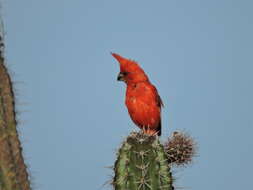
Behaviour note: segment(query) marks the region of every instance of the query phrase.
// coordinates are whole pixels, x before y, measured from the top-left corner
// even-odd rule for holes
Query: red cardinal
[[[158,134],[159,137],[161,134],[161,107],[164,105],[154,85],[152,85],[144,71],[136,62],[122,57],[118,54],[112,53],[112,56],[119,62],[120,66],[120,72],[117,79],[119,81],[124,81],[127,86],[125,103],[127,107],[130,116],[134,123],[140,128],[147,134],[152,135]]]

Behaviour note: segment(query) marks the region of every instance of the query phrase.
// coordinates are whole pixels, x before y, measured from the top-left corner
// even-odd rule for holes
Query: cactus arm
[[[0,16],[0,184],[1,190],[30,190],[30,183],[29,178],[22,154],[22,149],[18,134],[17,127],[16,115],[15,110],[15,97],[13,91],[11,78],[5,65],[4,54],[4,49],[3,34],[4,36],[3,27],[3,23]]]
[[[16,128],[17,126],[15,110],[15,106],[14,95],[12,87],[12,83],[9,75],[6,68],[3,63],[3,58],[0,65],[0,90],[2,102],[2,106],[3,112],[2,117],[5,122],[6,126],[6,130],[8,138],[10,149],[15,167],[16,169],[16,173],[17,181],[21,184],[22,188],[22,190],[28,190],[30,185],[29,182],[28,178],[28,174],[26,170],[26,166],[22,155],[22,151],[21,144],[19,140],[18,133]]]
[[[0,189],[9,190],[15,190],[20,189],[20,187],[16,179],[16,175],[15,167],[13,163],[13,159],[9,141],[8,136],[6,130],[6,124],[4,119],[4,115],[3,104],[2,96],[0,94],[0,186],[1,188]]]

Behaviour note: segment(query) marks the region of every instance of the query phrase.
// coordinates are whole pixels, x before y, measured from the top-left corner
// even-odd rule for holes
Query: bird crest
[[[111,53],[114,58],[119,62],[120,66],[120,71],[123,72],[131,72],[131,73],[135,72],[139,72],[144,73],[143,69],[140,67],[136,61],[128,59],[123,57],[118,54],[114,53]]]

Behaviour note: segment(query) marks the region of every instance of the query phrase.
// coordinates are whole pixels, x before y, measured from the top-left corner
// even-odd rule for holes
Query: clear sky
[[[119,66],[109,53],[115,52],[139,62],[157,88],[165,104],[163,112],[163,131],[162,140],[164,140],[175,130],[185,130],[195,138],[199,145],[198,156],[190,167],[175,169],[176,187],[195,190],[225,190],[252,189],[253,185],[252,175],[253,165],[252,139],[253,129],[253,91],[252,87],[253,55],[253,0],[237,0],[163,0],[159,1],[135,0],[122,1],[116,0],[23,0],[1,0],[6,36],[5,35],[7,61],[15,83],[20,124],[19,128],[24,148],[24,153],[32,178],[34,189],[43,190],[76,190],[87,189],[92,190],[111,189],[103,184],[110,179],[111,171],[106,166],[113,165],[116,157],[115,153],[121,142],[132,130],[137,129],[130,119],[124,104],[125,85],[116,81],[116,77],[119,71]]]

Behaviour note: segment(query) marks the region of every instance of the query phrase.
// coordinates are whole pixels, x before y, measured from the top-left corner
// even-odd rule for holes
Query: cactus
[[[15,100],[12,86],[12,82],[4,63],[3,50],[3,33],[0,33],[0,190],[30,190],[30,185],[29,178],[22,154],[22,149],[21,144],[19,140],[17,129],[17,124],[15,110]]]
[[[172,185],[173,179],[170,170],[170,166],[167,157],[166,153],[163,146],[159,141],[158,137],[146,135],[141,133],[132,132],[123,143],[123,144],[119,150],[117,159],[114,166],[115,175],[113,181],[113,185],[116,190],[172,190],[174,189]]]
[[[117,159],[114,165],[114,177],[112,183],[115,190],[174,190],[173,181],[171,170],[171,166],[185,166],[191,162],[196,153],[196,142],[188,134],[181,132],[174,132],[165,144],[161,144],[157,136],[151,136],[147,135],[142,132],[132,132],[126,139],[122,144],[119,150],[117,155]]]
[[[196,143],[192,137],[185,133],[176,131],[176,132],[173,133],[171,137],[169,137],[167,142],[166,142],[164,146],[167,153],[168,158],[169,162],[177,166],[185,166],[191,163],[193,158],[196,154]]]

